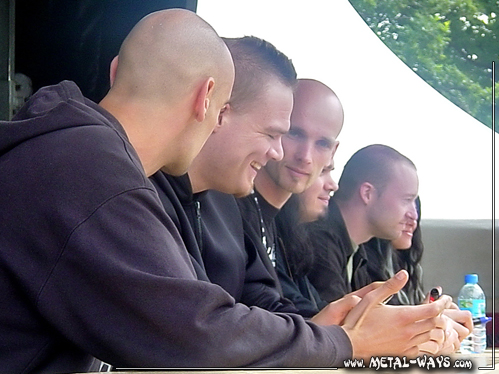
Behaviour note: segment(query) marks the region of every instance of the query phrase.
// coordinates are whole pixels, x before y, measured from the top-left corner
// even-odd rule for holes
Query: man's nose
[[[326,190],[330,191],[328,192],[331,193],[335,192],[337,191],[339,187],[336,181],[330,176],[326,184]]]
[[[269,156],[272,160],[279,161],[283,159],[284,153],[281,139],[283,137],[279,137],[273,142],[272,143],[268,153]]]
[[[298,160],[304,163],[312,163],[313,146],[307,142],[303,142],[305,143],[302,143],[297,153],[297,156]]]

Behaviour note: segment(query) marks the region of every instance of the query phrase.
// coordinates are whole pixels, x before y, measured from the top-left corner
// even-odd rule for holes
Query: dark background
[[[167,8],[185,8],[196,12],[197,0],[40,0],[36,1],[16,0],[15,7],[15,72],[22,73],[31,78],[34,91],[43,86],[57,83],[66,79],[75,81],[81,89],[84,95],[97,102],[101,100],[109,88],[109,63],[117,55],[121,43],[131,29],[142,17],[151,12]]]

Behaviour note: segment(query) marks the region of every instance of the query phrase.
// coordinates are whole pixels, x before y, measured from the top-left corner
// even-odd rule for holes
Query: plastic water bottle
[[[458,296],[458,307],[462,310],[469,310],[472,314],[472,318],[485,317],[486,305],[485,295],[482,289],[478,284],[478,274],[467,274],[465,277],[465,284],[461,289]],[[479,324],[474,326],[472,333],[462,341],[460,349],[462,353],[482,353],[486,347],[486,328],[485,324]]]

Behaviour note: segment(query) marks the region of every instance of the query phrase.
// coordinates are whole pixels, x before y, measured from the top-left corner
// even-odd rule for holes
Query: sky
[[[299,77],[320,80],[334,90],[342,102],[345,113],[344,127],[338,138],[340,145],[335,157],[334,180],[339,180],[343,166],[355,151],[369,144],[379,143],[391,146],[410,158],[417,166],[420,183],[419,191],[422,203],[422,219],[492,219],[492,179],[493,135],[497,143],[497,134],[446,99],[420,78],[391,52],[368,27],[347,0],[217,0],[198,0],[197,13],[215,28],[219,35],[229,37],[253,35],[267,40],[292,59]],[[496,216],[499,211],[496,201]]]

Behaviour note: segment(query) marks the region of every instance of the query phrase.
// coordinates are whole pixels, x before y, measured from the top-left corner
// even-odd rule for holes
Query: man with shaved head
[[[100,105],[114,115],[125,129],[135,149],[138,153],[146,173],[150,175],[162,168],[175,175],[183,174],[199,151],[217,122],[219,112],[229,98],[234,77],[234,69],[230,54],[224,43],[210,26],[192,12],[178,9],[154,13],[146,17],[135,27],[124,41],[119,54],[111,63],[111,89]]]
[[[206,22],[190,11],[177,9],[156,12],[142,19],[127,37],[111,67],[112,88],[99,105],[86,99],[74,83],[67,81],[39,90],[10,122],[0,122],[0,168],[4,177],[0,185],[2,213],[0,220],[0,300],[3,306],[0,312],[0,369],[6,373],[48,372],[83,372],[89,370],[96,357],[115,366],[196,366],[223,363],[213,352],[219,330],[206,336],[195,322],[207,299],[219,306],[230,303],[230,298],[219,289],[197,281],[186,250],[174,225],[164,211],[154,188],[147,177],[163,166],[174,174],[183,174],[216,125],[220,111],[229,99],[234,77],[233,63],[226,45]]]
[[[254,193],[247,197],[239,200],[242,214],[245,219],[245,227],[246,235],[250,238],[247,242],[260,249],[261,255],[270,272],[277,278],[274,268],[276,261],[276,247],[278,243],[274,217],[293,193],[300,193],[305,191],[317,178],[325,167],[330,164],[338,146],[337,138],[343,126],[343,108],[337,96],[331,89],[321,82],[311,79],[300,79],[294,93],[294,104],[290,119],[290,130],[282,139],[284,154],[282,160],[271,160],[256,174]],[[263,240],[266,248],[260,248]]]
[[[297,312],[279,293],[274,282],[256,256],[246,254],[241,216],[234,196],[245,196],[251,192],[257,171],[270,159],[280,159],[282,155],[281,137],[289,130],[289,120],[293,103],[293,89],[297,82],[295,69],[290,59],[267,41],[252,35],[239,38],[224,38],[233,58],[235,69],[235,79],[230,101],[219,118],[219,122],[185,175],[175,177],[162,170],[151,177],[168,213],[177,215],[176,222],[182,222],[180,217],[185,216],[184,222],[189,223],[186,227],[179,227],[189,252],[194,258],[193,265],[202,267],[210,281],[221,286],[234,297],[235,301],[251,306],[255,305],[271,311]],[[173,198],[167,192],[173,188],[182,207],[180,211],[171,208]]]

